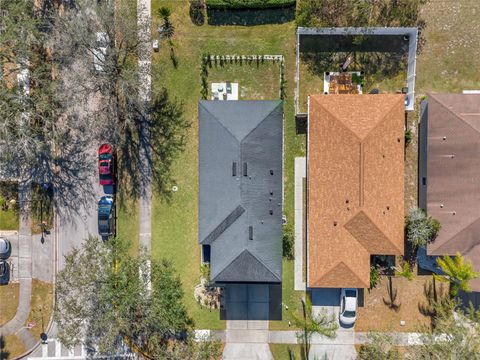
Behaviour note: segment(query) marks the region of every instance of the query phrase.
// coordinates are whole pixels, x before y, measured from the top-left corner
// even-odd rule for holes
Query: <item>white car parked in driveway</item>
[[[339,319],[342,324],[347,325],[352,325],[356,322],[356,317],[358,297],[358,290],[351,288],[341,289],[340,304],[340,314]]]

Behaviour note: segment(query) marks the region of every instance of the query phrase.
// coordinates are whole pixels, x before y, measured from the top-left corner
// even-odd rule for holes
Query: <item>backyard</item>
[[[299,112],[303,113],[307,112],[307,101],[309,95],[323,93],[324,76],[325,72],[337,72],[341,70],[343,64],[348,64],[347,71],[364,72],[362,93],[368,93],[375,88],[380,92],[394,93],[406,86],[408,49],[408,41],[399,36],[368,36],[364,35],[350,36],[322,36],[302,35],[300,39],[299,74]]]
[[[190,20],[188,2],[166,1],[159,1],[154,3],[152,11],[155,15],[160,6],[169,7],[172,11],[171,20],[175,27],[175,34],[172,40],[175,54],[178,62],[176,68],[172,62],[166,41],[162,40],[160,53],[154,55],[154,68],[155,72],[154,85],[158,88],[163,86],[175,97],[183,102],[185,115],[191,124],[187,140],[185,151],[175,163],[173,169],[178,191],[171,194],[171,199],[167,200],[158,194],[154,194],[152,222],[152,253],[154,257],[171,259],[181,278],[185,293],[185,301],[198,328],[220,329],[225,327],[225,323],[219,320],[219,312],[202,309],[193,296],[194,286],[200,282],[200,250],[197,237],[198,167],[197,112],[198,102],[201,98],[201,79],[200,75],[202,54],[236,55],[275,54],[285,55],[286,98],[284,105],[285,121],[284,210],[289,222],[293,224],[294,157],[304,155],[305,145],[305,135],[296,135],[293,102],[294,69],[295,27],[293,22],[283,24],[261,25],[255,27],[195,25]],[[245,98],[250,97],[267,99],[278,98],[279,74],[275,69],[262,68],[256,69],[256,64],[252,64],[251,72],[247,71],[248,67],[233,64],[232,69],[228,68],[224,74],[212,72],[208,79],[210,87],[214,75],[220,80],[237,81],[241,85],[246,86]],[[284,282],[293,284],[293,271],[284,270]],[[156,16],[154,30],[162,22]],[[265,87],[260,78],[269,78]],[[285,299],[291,297],[286,293]]]

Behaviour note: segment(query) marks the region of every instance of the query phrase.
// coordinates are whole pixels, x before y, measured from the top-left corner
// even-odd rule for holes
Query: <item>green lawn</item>
[[[18,187],[17,183],[5,181],[6,182],[0,182],[0,230],[18,230],[19,226],[19,218],[17,209],[18,207]]]
[[[139,205],[137,201],[131,200],[125,200],[120,202],[117,208],[117,234],[123,239],[127,241],[131,242],[131,247],[133,255],[134,254],[138,253],[139,247]]]
[[[426,44],[417,59],[416,78],[416,92],[419,94],[431,92],[460,92],[465,89],[480,89],[480,46],[480,30],[478,18],[480,11],[480,2],[472,0],[444,1],[431,0],[422,8],[422,17],[426,20],[427,26],[423,33],[426,39]]]
[[[247,27],[233,26],[194,26],[189,17],[189,1],[154,1],[152,10],[155,15],[160,6],[168,6],[172,11],[171,19],[175,27],[174,47],[178,62],[178,67],[174,68],[170,56],[169,44],[161,42],[160,52],[154,55],[154,86],[167,88],[171,95],[184,102],[185,115],[192,125],[188,135],[188,141],[185,151],[175,163],[173,169],[179,191],[174,193],[170,202],[164,201],[156,195],[153,200],[152,253],[154,257],[165,257],[171,259],[179,273],[184,286],[186,303],[196,323],[196,328],[224,329],[225,323],[220,321],[218,312],[200,309],[193,296],[193,288],[199,282],[200,250],[197,240],[198,165],[197,146],[197,108],[201,95],[200,67],[202,54],[277,54],[285,56],[286,99],[284,104],[285,120],[285,205],[284,210],[289,222],[293,223],[294,157],[303,155],[305,150],[305,135],[296,136],[293,105],[295,65],[295,26],[293,22],[279,25],[264,25]],[[286,270],[284,274],[284,282],[293,284],[293,272]],[[279,84],[278,74],[273,74],[270,82]],[[259,75],[257,89],[262,85],[260,77],[265,76],[252,70],[253,74]],[[245,66],[240,72],[244,70],[243,79],[250,75]],[[156,16],[154,28],[160,23]],[[278,96],[272,87],[271,95]],[[251,77],[251,83],[253,88],[255,78]],[[234,78],[233,72],[229,80]]]
[[[295,360],[299,360],[303,359],[301,350],[301,346],[297,344],[269,344],[273,357],[276,360],[291,360],[289,350],[293,351],[294,357]]]
[[[0,209],[0,230],[18,230],[19,226],[19,219],[18,215],[15,211],[10,209],[5,211],[5,210]]]
[[[265,100],[278,99],[280,95],[279,93],[280,87],[280,62],[274,62],[270,60],[264,60],[263,63],[254,61],[250,62],[245,61],[232,64],[228,63],[221,66],[212,61],[212,67],[208,69],[209,95],[209,100],[211,97],[211,83],[228,81],[239,83],[239,100]]]

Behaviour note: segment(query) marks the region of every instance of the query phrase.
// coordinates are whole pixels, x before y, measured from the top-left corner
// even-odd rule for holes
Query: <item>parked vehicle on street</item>
[[[0,260],[0,285],[4,285],[8,284],[9,280],[9,266],[8,262],[4,261],[5,260]]]
[[[11,246],[10,241],[4,238],[0,238],[0,259],[6,259],[10,256],[11,250]]]
[[[113,235],[115,231],[115,223],[114,198],[108,195],[101,197],[98,203],[98,227],[99,235],[104,238],[108,238],[108,237]]]
[[[99,164],[99,177],[100,185],[115,185],[115,158],[113,149],[111,145],[107,144],[102,144],[98,150]]]
[[[345,288],[341,290],[340,303],[340,314],[339,318],[341,323],[345,325],[353,325],[356,320],[356,315],[358,300],[358,290],[353,288]]]

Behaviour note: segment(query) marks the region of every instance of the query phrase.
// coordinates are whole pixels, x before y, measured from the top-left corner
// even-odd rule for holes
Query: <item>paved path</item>
[[[142,85],[139,90],[139,96],[144,102],[148,106],[151,96],[151,0],[137,0],[137,7],[139,30],[139,37],[143,43],[140,48],[139,71],[140,82]],[[143,162],[142,187],[140,194],[140,204],[139,215],[140,219],[139,236],[140,246],[144,248],[149,255],[151,251],[151,202],[152,198],[151,181],[151,171],[148,158],[150,158],[148,143],[149,133],[145,121],[141,131],[141,136],[144,140],[144,145],[141,149],[140,156]]]
[[[304,256],[303,242],[304,228],[304,217],[303,210],[304,212],[303,185],[303,180],[306,176],[306,157],[297,157],[295,160],[295,205],[294,209],[295,219],[295,240],[294,285],[294,289],[298,291],[305,290],[306,286],[304,279],[303,281]]]

